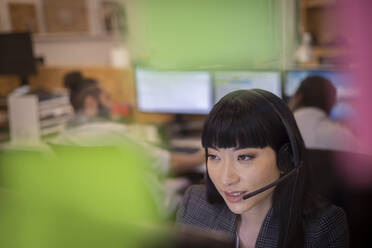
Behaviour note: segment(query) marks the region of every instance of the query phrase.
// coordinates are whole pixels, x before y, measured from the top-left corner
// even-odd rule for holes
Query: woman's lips
[[[235,203],[240,201],[244,195],[245,195],[246,191],[240,191],[228,192],[224,191],[225,198],[231,203]]]

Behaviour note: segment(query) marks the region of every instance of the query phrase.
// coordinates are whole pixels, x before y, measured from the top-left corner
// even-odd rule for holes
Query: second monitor
[[[279,97],[282,97],[282,93],[281,80],[280,72],[270,71],[242,71],[240,72],[221,72],[215,73],[214,79],[215,91],[215,102],[219,101],[223,96],[231,92],[236,90],[247,89],[261,89],[269,91]]]

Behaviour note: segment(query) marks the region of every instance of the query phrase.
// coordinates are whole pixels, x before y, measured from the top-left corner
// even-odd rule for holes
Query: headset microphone
[[[272,183],[261,188],[257,190],[252,192],[245,195],[244,195],[242,199],[245,200],[252,197],[269,189],[279,184],[284,181],[284,180],[288,178],[296,173],[298,173],[299,169],[300,168],[295,168],[293,169],[285,175],[281,177]]]

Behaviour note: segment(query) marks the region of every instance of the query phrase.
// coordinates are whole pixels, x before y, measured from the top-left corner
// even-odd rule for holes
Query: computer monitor
[[[280,72],[270,71],[259,71],[255,72],[243,71],[237,72],[218,72],[214,74],[215,97],[214,101],[216,102],[224,96],[229,93],[236,90],[245,89],[261,89],[272,92],[274,94],[282,98],[282,94],[281,79]]]
[[[321,76],[331,81],[331,83],[335,86],[337,93],[337,101],[330,114],[330,118],[334,120],[342,120],[351,119],[355,117],[355,111],[352,102],[358,97],[359,93],[358,87],[354,84],[353,76],[351,72],[338,70],[292,70],[286,72],[284,87],[284,94],[286,99],[289,99],[296,91],[304,79],[309,76]]]
[[[209,72],[192,72],[170,71],[158,71],[141,68],[136,68],[135,71],[137,99],[137,106],[140,111],[145,112],[165,113],[184,114],[207,114],[210,110],[212,106],[212,87],[211,76]]]
[[[20,32],[18,33],[0,33],[0,75],[15,75],[20,76],[23,85],[27,83],[27,76],[31,75],[36,73],[36,68],[34,55],[33,50],[33,46],[31,37],[31,33],[27,32]]]

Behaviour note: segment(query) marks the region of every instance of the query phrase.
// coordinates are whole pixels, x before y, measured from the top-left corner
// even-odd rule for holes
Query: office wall
[[[35,5],[37,13],[38,24],[40,32],[43,32],[42,25],[41,26],[42,21],[41,8],[41,1],[43,0],[0,0],[0,31],[11,31],[11,25],[10,16],[8,10],[8,4],[11,3],[31,3]]]
[[[55,34],[47,33],[43,15],[42,0],[0,0],[0,32],[8,32],[12,30],[12,26],[8,9],[8,3],[29,3],[34,4],[36,11],[37,17],[38,33],[33,35],[34,47],[35,55],[39,57],[44,57],[46,66],[108,66],[125,67],[129,65],[129,56],[125,44],[120,43],[113,35],[107,35],[104,30],[100,7],[103,0],[90,0],[86,1],[87,16],[89,27],[89,32],[85,33],[63,33]]]
[[[295,10],[295,0],[253,0],[249,1],[241,0],[228,1],[220,0],[190,1],[154,0],[128,1],[129,46],[134,63],[164,70],[238,70],[261,69],[283,69],[293,58],[292,53],[293,49]]]
[[[111,54],[114,47],[113,40],[109,37],[100,37],[78,36],[72,36],[68,37],[34,37],[34,52],[37,57],[44,57],[46,67],[47,66],[109,66],[113,64],[113,60]],[[130,62],[127,58],[127,64]]]
[[[44,20],[42,13],[43,13],[42,6],[42,0],[0,0],[0,31],[11,31],[11,24],[9,16],[8,7],[8,3],[31,3],[35,5],[36,9],[39,29],[39,33],[41,34],[45,33],[45,25],[43,24]],[[90,34],[94,35],[102,33],[103,27],[97,15],[99,14],[99,7],[102,0],[86,0],[87,8],[89,28]]]

